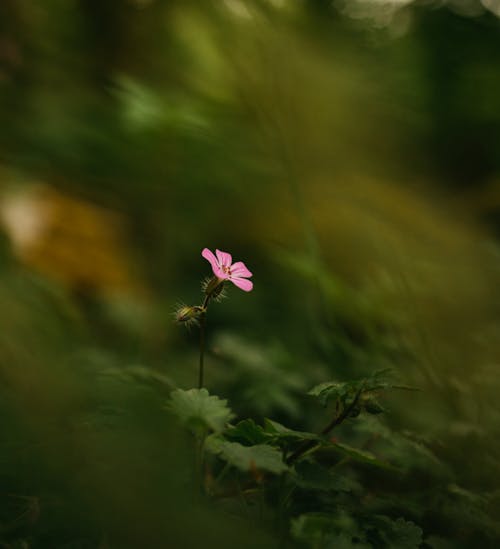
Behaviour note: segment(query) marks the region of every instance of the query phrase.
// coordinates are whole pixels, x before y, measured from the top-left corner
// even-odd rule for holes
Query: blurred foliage
[[[499,245],[500,223],[500,9],[494,0],[306,0],[2,0],[0,7],[0,497],[0,546],[8,548],[278,547],[498,547],[500,508],[500,373]],[[171,322],[176,301],[195,302],[200,279],[209,273],[200,253],[205,246],[227,250],[248,263],[256,287],[250,295],[231,288],[229,299],[211,307],[208,319],[207,391],[203,407],[196,408],[197,330],[185,333]],[[372,390],[335,433],[293,464],[284,464],[283,454],[314,443],[337,409],[349,407],[363,381],[389,367],[397,374],[397,385],[417,387],[419,391]],[[212,430],[201,475],[207,494],[199,496],[195,439],[178,424],[184,418],[197,433]],[[173,390],[180,399],[176,415],[166,409]],[[317,391],[327,408],[306,392],[324,382]]]

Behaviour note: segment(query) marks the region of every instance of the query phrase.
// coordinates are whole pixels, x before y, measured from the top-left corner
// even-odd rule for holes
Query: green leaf
[[[305,440],[321,440],[321,438],[312,433],[297,431],[288,428],[279,423],[266,418],[264,421],[264,428],[257,424],[251,419],[247,419],[240,422],[235,426],[229,427],[225,433],[225,437],[231,441],[240,443],[247,446],[267,443],[274,444],[295,442],[299,442]]]
[[[205,447],[206,450],[218,456],[232,465],[243,471],[249,471],[255,469],[263,470],[278,474],[288,470],[287,466],[283,461],[281,452],[277,449],[265,444],[260,444],[252,446],[245,446],[236,442],[229,442],[218,436],[212,435],[206,438]]]
[[[339,451],[343,454],[358,462],[365,463],[384,469],[398,471],[398,469],[392,465],[388,463],[382,461],[378,459],[375,455],[368,451],[358,449],[343,443],[337,443],[331,443],[331,447],[332,447]]]
[[[324,382],[312,388],[307,394],[317,397],[320,402],[323,406],[327,406],[329,402],[341,400],[342,402],[352,391],[352,384],[348,383]]]
[[[371,396],[375,395],[381,391],[393,389],[415,390],[414,388],[403,385],[399,385],[389,382],[387,378],[392,371],[390,368],[376,371],[371,375],[363,379],[346,382],[324,382],[312,388],[308,394],[317,398],[323,406],[327,406],[331,402],[340,402],[345,406],[349,404],[358,392],[369,397],[365,400],[369,401]],[[383,410],[378,403],[371,407],[371,413],[381,413]]]
[[[422,543],[422,529],[415,524],[400,517],[397,520],[393,520],[388,517],[379,515],[374,517],[374,521],[379,531],[379,535],[385,548],[390,549],[418,549]]]
[[[280,439],[288,441],[317,440],[322,440],[318,435],[312,433],[292,430],[275,421],[265,418],[264,421],[264,431],[276,439]]]
[[[221,432],[225,429],[226,425],[234,416],[227,405],[227,401],[223,400],[216,396],[211,396],[205,388],[197,389],[184,390],[178,389],[172,392],[170,400],[167,404],[167,408],[171,411],[189,428],[194,432],[198,432],[208,429],[217,433]]]
[[[337,529],[335,524],[330,515],[321,513],[308,513],[299,516],[291,521],[291,532],[294,538],[300,541],[313,545],[319,541],[323,541],[327,535],[335,535]]]
[[[256,424],[253,419],[247,419],[242,421],[241,421],[235,426],[230,426],[225,433],[226,438],[233,442],[238,442],[246,446],[250,446],[268,442],[273,436],[265,431],[264,428]]]
[[[339,386],[344,384],[334,382],[323,382],[319,384],[310,389],[307,394],[318,397],[326,390],[328,390],[335,386]]]
[[[294,538],[312,548],[320,547],[326,549],[370,549],[371,546],[365,543],[364,534],[360,529],[356,521],[347,513],[342,510],[334,514],[326,513],[309,513],[301,515],[291,521],[291,532]]]

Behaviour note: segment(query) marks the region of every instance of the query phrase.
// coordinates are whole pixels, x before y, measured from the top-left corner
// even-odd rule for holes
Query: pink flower
[[[214,275],[221,280],[229,280],[241,289],[247,292],[251,291],[253,288],[253,283],[246,278],[252,277],[252,273],[247,268],[243,262],[232,263],[232,257],[229,253],[216,250],[216,255],[206,247],[202,252],[203,257],[210,262]]]

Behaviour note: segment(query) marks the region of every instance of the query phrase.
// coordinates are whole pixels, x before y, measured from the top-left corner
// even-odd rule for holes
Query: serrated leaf
[[[260,444],[252,446],[245,446],[236,442],[229,442],[218,436],[212,435],[206,438],[205,447],[206,450],[218,456],[232,465],[243,471],[259,470],[263,470],[278,474],[288,470],[287,466],[283,461],[281,452],[275,448],[265,444]]]
[[[319,436],[312,433],[297,431],[290,429],[275,421],[265,418],[263,427],[257,424],[251,419],[247,419],[240,422],[234,426],[230,426],[225,433],[225,438],[231,441],[240,443],[247,446],[258,444],[270,443],[278,444],[282,442],[299,442],[305,440],[322,440]]]
[[[272,437],[284,440],[290,441],[313,440],[320,440],[319,436],[315,434],[307,432],[297,431],[288,428],[279,423],[269,419],[265,417],[264,422],[264,431]]]
[[[415,388],[402,385],[397,385],[390,382],[386,379],[392,372],[392,369],[383,369],[375,372],[369,376],[363,379],[346,382],[324,382],[312,388],[308,394],[317,398],[323,406],[327,406],[331,402],[340,401],[345,406],[360,392],[365,395],[376,394],[381,391],[393,389],[415,390]]]
[[[346,383],[328,382],[324,382],[312,388],[308,393],[309,395],[317,397],[320,402],[323,406],[327,406],[328,402],[339,400],[344,400],[352,390],[350,384]]]
[[[167,404],[167,408],[171,411],[189,428],[196,433],[202,430],[208,429],[217,433],[222,432],[225,428],[227,424],[234,416],[227,405],[227,401],[215,396],[210,395],[206,389],[196,389],[184,390],[178,389],[172,392],[170,400]]]
[[[264,428],[255,423],[253,419],[247,419],[239,422],[237,425],[229,427],[225,433],[226,438],[233,442],[238,442],[246,446],[250,446],[267,442],[272,439],[272,435],[265,432]]]

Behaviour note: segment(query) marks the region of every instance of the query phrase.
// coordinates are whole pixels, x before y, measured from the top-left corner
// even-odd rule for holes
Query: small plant
[[[176,320],[187,325],[198,324],[200,329],[200,346],[199,365],[198,388],[201,389],[204,384],[204,364],[205,342],[206,316],[209,304],[213,300],[221,299],[224,295],[224,286],[229,281],[244,291],[249,292],[253,289],[253,282],[247,279],[253,276],[244,263],[240,261],[233,263],[231,254],[221,251],[217,249],[215,254],[207,248],[203,248],[202,255],[212,266],[213,276],[206,279],[202,282],[202,287],[204,295],[204,300],[200,306],[191,306],[181,305],[176,312]]]
[[[378,475],[396,476],[403,473],[398,463],[392,463],[369,450],[370,438],[360,448],[333,437],[331,433],[345,423],[374,421],[386,411],[380,400],[386,392],[395,389],[414,390],[410,387],[391,382],[392,370],[381,370],[361,379],[345,382],[330,381],[313,387],[307,394],[326,410],[329,418],[325,426],[316,433],[291,429],[269,418],[259,422],[252,418],[236,418],[226,400],[210,394],[204,387],[205,324],[208,305],[222,296],[225,284],[231,282],[244,291],[252,291],[251,273],[242,262],[233,263],[231,254],[217,250],[215,254],[205,248],[201,255],[210,262],[214,275],[203,283],[204,300],[200,306],[180,306],[176,316],[179,322],[198,325],[200,329],[200,352],[198,388],[186,390],[178,389],[172,392],[168,408],[196,438],[196,475],[203,495],[215,502],[233,500],[247,516],[254,514],[264,522],[271,516],[273,524],[284,542],[291,540],[310,547],[394,547],[416,548],[422,543],[422,530],[409,519],[384,513],[384,506],[374,506],[372,488],[362,486],[363,473],[367,471],[368,485]],[[434,457],[422,451],[431,463]]]

